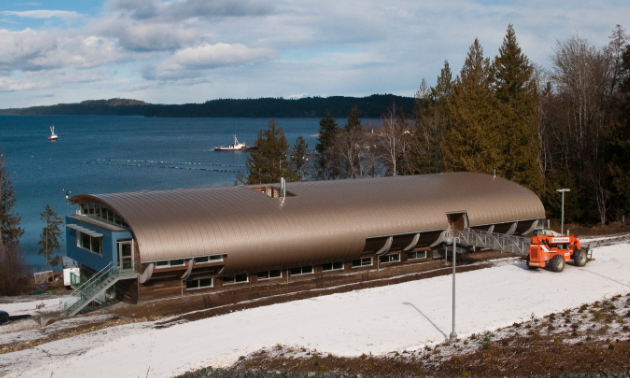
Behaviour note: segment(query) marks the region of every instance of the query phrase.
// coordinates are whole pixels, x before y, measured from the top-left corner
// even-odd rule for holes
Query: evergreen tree
[[[424,80],[420,88],[416,94],[416,128],[414,138],[417,142],[416,164],[418,173],[437,173],[443,171],[443,161],[441,144],[445,133],[449,126],[449,103],[451,99],[453,82],[452,75],[448,61],[445,61],[444,66],[438,77],[436,86],[427,89]]]
[[[278,126],[276,120],[271,119],[268,124],[268,128],[259,131],[256,142],[257,149],[251,151],[246,161],[246,167],[249,172],[248,176],[241,175],[237,175],[237,181],[249,184],[256,184],[279,183],[281,176],[289,181],[294,177],[287,161],[289,146],[282,127]]]
[[[16,201],[12,187],[12,182],[8,177],[3,161],[0,161],[0,248],[5,258],[9,252],[17,249],[19,242],[19,238],[23,235],[24,231],[20,226],[21,218],[13,209]]]
[[[305,140],[302,136],[298,136],[294,145],[290,151],[290,159],[289,163],[293,174],[294,181],[301,181],[304,176],[304,167],[308,161],[307,155],[308,145]]]
[[[15,199],[12,187],[12,183],[8,176],[4,165],[4,161],[0,160],[0,295],[16,295],[21,293],[28,284],[28,280],[24,279],[28,273],[19,248],[19,239],[25,231],[19,227],[21,219],[18,214],[14,212],[13,207],[15,203]]]
[[[359,129],[361,129],[362,125],[361,123],[361,119],[360,119],[362,115],[358,107],[357,105],[353,106],[348,116],[346,125],[344,127],[346,131],[350,132]]]
[[[455,81],[449,105],[450,127],[445,131],[442,148],[444,172],[461,171],[492,173],[493,168],[499,166],[502,159],[500,144],[500,135],[497,126],[498,122],[497,101],[491,86],[490,64],[489,60],[483,57],[483,50],[477,39],[470,48],[460,74]]]
[[[493,69],[494,88],[498,102],[500,117],[499,123],[502,147],[502,163],[497,167],[499,174],[508,179],[523,185],[537,192],[542,188],[542,176],[539,165],[540,145],[538,136],[540,129],[540,120],[539,116],[540,96],[537,83],[534,76],[534,68],[522,51],[517,42],[513,26],[510,24],[499,51],[499,55],[495,57]]]
[[[46,263],[46,269],[48,270],[49,266],[54,267],[59,264],[59,256],[53,256],[55,250],[60,248],[60,240],[62,240],[62,232],[60,227],[63,223],[63,219],[46,204],[45,210],[40,215],[41,220],[44,222],[45,226],[40,237],[39,243],[40,247],[38,254],[44,256]]]
[[[334,139],[335,134],[338,130],[338,126],[335,120],[331,117],[330,112],[327,112],[325,117],[319,120],[319,135],[317,138],[318,142],[316,145],[315,149],[319,154],[318,164],[319,176],[326,178],[331,178],[336,176],[336,173],[329,168],[329,163],[327,158],[328,154],[327,153],[330,149]]]

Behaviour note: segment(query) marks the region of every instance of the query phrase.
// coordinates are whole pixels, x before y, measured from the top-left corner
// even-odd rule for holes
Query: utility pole
[[[565,192],[570,192],[570,189],[562,188],[564,189],[558,189],[555,191],[563,193],[562,194],[562,203],[561,208],[562,206],[561,215],[561,234],[564,235],[563,231],[564,219],[564,198]]]
[[[456,242],[457,238],[453,236],[454,237],[449,237],[445,238],[446,245],[452,240],[452,246],[453,250],[452,255],[453,261],[452,268],[453,266],[452,275],[452,331],[449,337],[449,340],[451,343],[456,341],[457,337],[456,330],[455,332],[456,326]]]

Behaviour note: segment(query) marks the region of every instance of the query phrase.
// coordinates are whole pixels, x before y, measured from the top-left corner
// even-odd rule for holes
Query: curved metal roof
[[[73,196],[70,200],[78,203],[97,202],[114,209],[129,225],[138,243],[141,262],[145,262],[228,253],[225,272],[264,270],[275,267],[353,259],[360,255],[368,237],[447,229],[449,223],[445,213],[467,211],[469,226],[545,218],[543,204],[533,192],[508,180],[480,173],[444,173],[444,174],[287,183],[287,190],[294,196],[282,198],[273,198],[248,186],[187,189]]]

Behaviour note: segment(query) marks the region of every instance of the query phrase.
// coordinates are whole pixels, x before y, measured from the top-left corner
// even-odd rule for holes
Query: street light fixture
[[[558,189],[555,191],[563,193],[562,194],[562,201],[561,220],[561,234],[563,235],[564,214],[564,198],[565,192],[570,192],[570,189],[562,188],[564,189]]]
[[[448,243],[452,241],[453,251],[452,256],[453,260],[452,287],[452,331],[450,335],[449,340],[451,343],[456,341],[457,335],[455,331],[456,325],[456,247],[457,237],[447,237],[443,239],[448,247]]]

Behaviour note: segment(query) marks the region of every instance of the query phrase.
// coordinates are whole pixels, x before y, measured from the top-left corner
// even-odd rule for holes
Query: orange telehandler
[[[532,237],[527,258],[527,265],[529,269],[533,270],[546,267],[555,272],[560,272],[564,270],[565,263],[572,259],[577,267],[581,267],[585,265],[589,259],[589,247],[583,249],[578,238],[570,235],[564,236],[552,230],[540,229],[534,231],[534,236]]]

